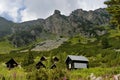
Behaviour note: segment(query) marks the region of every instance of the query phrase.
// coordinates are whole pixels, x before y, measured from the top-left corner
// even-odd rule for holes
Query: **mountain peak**
[[[56,10],[55,9],[54,14],[60,15],[62,13],[58,10]]]

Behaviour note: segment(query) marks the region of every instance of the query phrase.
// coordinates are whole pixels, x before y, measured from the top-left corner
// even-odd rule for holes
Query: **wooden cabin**
[[[46,61],[48,59],[44,56],[42,56],[40,60],[41,61]]]
[[[18,66],[18,63],[12,58],[7,62],[5,63],[8,69],[9,68],[10,69]]]
[[[37,70],[38,69],[42,68],[46,68],[46,67],[40,60],[36,65]]]
[[[56,64],[54,64],[49,68],[51,69],[55,69],[57,67]]]
[[[65,60],[66,64],[66,65],[68,69],[75,69],[88,68],[88,63],[89,61],[86,57],[82,56],[68,55],[66,61]]]
[[[58,57],[54,56],[56,57],[53,57],[53,61],[56,62],[58,62],[59,61]]]

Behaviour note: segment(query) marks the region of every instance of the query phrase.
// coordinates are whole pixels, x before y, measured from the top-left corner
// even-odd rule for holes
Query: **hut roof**
[[[82,56],[69,55],[68,54],[66,61],[69,57],[71,60],[78,61],[89,61],[86,57]]]
[[[42,66],[42,67],[46,68],[46,66],[40,61],[36,64],[36,68],[37,66],[38,68]]]
[[[7,64],[12,63],[17,64],[17,63],[12,57],[8,62],[4,63]]]
[[[45,61],[46,59],[45,55],[44,57],[43,55],[40,60],[41,61]]]
[[[52,69],[53,69],[57,67],[56,64],[54,64],[49,68]]]
[[[59,61],[58,57],[54,56],[56,57],[53,57],[54,62],[55,61]]]

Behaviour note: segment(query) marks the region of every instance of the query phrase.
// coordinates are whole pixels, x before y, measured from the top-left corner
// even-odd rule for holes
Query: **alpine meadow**
[[[63,14],[61,10],[55,9],[50,16],[44,19],[43,18],[39,18],[35,20],[32,20],[20,22],[14,22],[13,20],[9,20],[8,18],[12,19],[12,17],[6,13],[3,13],[0,6],[0,36],[0,80],[120,80],[120,0],[105,0],[103,4],[107,7],[101,8],[101,7],[94,10],[85,10],[81,8],[78,8],[74,10],[68,15]],[[51,7],[46,0],[43,5],[47,4],[48,6],[43,9],[43,11],[49,7]],[[35,15],[30,14],[29,18]],[[53,2],[57,3],[57,1],[53,0]],[[42,9],[38,5],[38,9]],[[18,12],[21,17],[25,17],[20,15],[19,10]],[[18,5],[17,3],[13,5]],[[21,10],[25,8],[20,8]],[[29,15],[26,13],[27,17]],[[1,16],[4,14],[6,16]],[[102,1],[100,0],[97,2]],[[58,6],[60,5],[55,4]],[[88,1],[90,0],[85,0]],[[31,5],[33,4],[28,4]],[[71,8],[73,7],[68,7]]]

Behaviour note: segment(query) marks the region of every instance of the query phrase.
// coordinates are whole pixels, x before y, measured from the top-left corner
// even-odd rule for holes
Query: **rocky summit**
[[[6,20],[4,21],[0,19],[0,22],[3,21],[0,25],[0,31],[3,27],[7,27],[10,28],[6,30],[9,30],[7,34],[4,30],[3,32],[6,33],[5,35],[9,34],[10,34],[9,38],[8,38],[11,43],[17,47],[19,47],[28,44],[33,41],[34,41],[39,38],[43,39],[47,39],[51,37],[51,36],[64,37],[71,37],[76,35],[80,35],[88,37],[97,36],[102,35],[106,33],[106,31],[103,26],[108,24],[110,19],[110,16],[106,10],[102,8],[101,8],[93,11],[87,11],[80,9],[78,9],[74,11],[68,16],[63,15],[59,10],[55,10],[53,14],[54,15],[52,15],[45,19],[41,19],[30,21],[25,22],[21,23],[16,23],[10,22]],[[0,36],[3,36],[4,34],[1,34],[0,32]],[[5,25],[4,23],[5,21]]]

